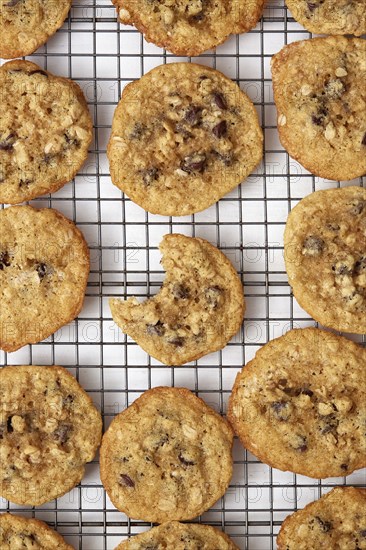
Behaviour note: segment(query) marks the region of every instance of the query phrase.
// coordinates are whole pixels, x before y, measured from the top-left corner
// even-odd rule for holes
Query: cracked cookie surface
[[[338,0],[335,2],[332,0],[286,0],[287,5],[290,10],[293,17],[309,31],[315,34],[326,34],[337,35],[352,34],[356,36],[360,36],[366,33],[366,5],[364,0]]]
[[[253,104],[237,85],[218,71],[192,63],[174,63],[157,67],[125,88],[114,115],[108,153],[112,181],[135,202],[149,212],[164,215],[186,215],[203,210],[216,202],[245,179],[260,162],[263,152],[263,136]]]
[[[1,415],[0,429],[1,449],[0,471],[1,485],[1,495],[9,500],[18,504],[39,505],[63,495],[80,482],[84,474],[85,464],[92,460],[100,443],[102,426],[101,417],[90,398],[67,370],[61,367],[31,366],[11,366],[0,369],[0,393]]]
[[[59,0],[55,2],[51,0],[0,0],[0,30],[1,34],[0,53],[0,57],[8,59],[29,55],[46,42],[62,25],[67,16],[71,6],[71,0]]]
[[[322,190],[311,194],[300,201],[291,212],[287,220],[284,237],[284,252],[286,269],[294,295],[299,304],[317,321],[323,325],[341,331],[359,333],[366,333],[366,189],[360,187],[353,186],[346,188]]]
[[[121,543],[115,550],[164,550],[168,549],[181,550],[237,550],[238,548],[230,539],[226,534],[210,526],[201,524],[182,524],[178,522],[167,522],[139,535],[132,537],[126,541]]]
[[[52,529],[44,522],[36,519],[32,519],[7,513],[0,515],[0,550],[73,550],[73,547],[66,543],[62,536]]]
[[[45,71],[35,64],[28,61],[17,60],[6,63],[0,69],[0,91],[2,98],[0,109],[0,202],[14,204],[30,200],[43,194],[55,192],[72,179],[86,160],[92,136],[92,121],[85,98],[79,86],[71,80],[53,75]]]
[[[287,517],[282,526],[277,539],[278,550],[305,550],[322,548],[336,550],[366,550],[366,491],[351,487],[336,487],[318,500],[309,504],[303,509]]]
[[[202,400],[185,388],[158,387],[145,392],[135,402],[116,417],[103,437],[100,453],[100,465],[102,482],[113,504],[131,518],[160,523],[167,521],[192,519],[211,507],[226,491],[232,475],[232,455],[233,433],[228,423]]]
[[[187,237],[179,234],[165,235],[159,248],[162,254],[161,262],[166,272],[166,278],[158,294],[140,304],[135,297],[127,300],[111,299],[110,304],[113,319],[123,332],[127,333],[148,353],[165,364],[181,365],[223,348],[239,329],[243,319],[245,304],[242,284],[231,262],[215,247],[203,239]]]
[[[0,287],[1,305],[0,328],[0,348],[6,351],[14,351],[29,343],[36,343],[46,338],[76,317],[82,308],[89,271],[89,251],[83,235],[73,223],[56,210],[46,208],[38,210],[28,206],[12,206],[0,211],[1,234],[0,239]]]
[[[295,42],[285,47],[272,58],[272,70],[274,97],[278,115],[278,129],[281,143],[291,156],[312,173],[321,177],[334,180],[350,180],[366,173],[366,42],[362,39],[335,36]]]
[[[116,8],[122,23],[136,26],[138,30],[144,34],[146,40],[167,49],[177,55],[195,56],[217,46],[223,42],[232,34],[244,33],[255,27],[263,12],[264,0],[237,0],[228,2],[224,0],[112,0]]]
[[[315,478],[322,478],[349,475],[355,470],[366,466],[366,440],[364,430],[366,418],[366,391],[365,384],[366,350],[345,338],[319,329],[310,328],[293,330],[263,346],[237,376],[230,399],[228,418],[245,447],[266,464],[284,471],[289,471]]]

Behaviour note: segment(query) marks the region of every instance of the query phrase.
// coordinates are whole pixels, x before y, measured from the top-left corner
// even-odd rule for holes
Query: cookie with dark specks
[[[335,2],[332,0],[286,0],[287,5],[295,19],[309,31],[315,34],[322,34],[339,35],[352,34],[356,36],[360,36],[366,33],[366,4],[364,0],[338,0]]]
[[[148,549],[161,550],[171,549],[178,550],[238,550],[238,548],[230,539],[226,534],[210,526],[201,524],[183,524],[178,522],[172,521],[153,528],[146,532],[130,538],[126,541],[122,542],[115,550],[144,550]]]
[[[164,235],[160,250],[163,256],[161,262],[167,274],[162,287],[157,295],[141,303],[135,298],[130,298],[126,301],[111,298],[110,305],[113,319],[120,328],[137,342],[146,352],[167,365],[181,365],[223,348],[238,331],[242,323],[245,307],[242,284],[231,262],[215,247],[203,239],[193,238],[178,234]]]
[[[366,491],[350,487],[336,487],[318,500],[309,504],[303,509],[287,517],[283,523],[279,534],[277,538],[278,550],[310,550],[323,548],[329,550],[366,550]]]
[[[366,41],[362,39],[332,36],[295,42],[286,46],[272,58],[272,71],[274,95],[278,116],[278,129],[281,143],[291,156],[314,175],[333,180],[349,180],[366,174]]]
[[[158,387],[145,392],[130,406],[114,418],[103,438],[100,453],[101,480],[113,504],[131,518],[158,523],[176,520],[189,520],[209,509],[226,491],[232,475],[232,455],[233,433],[228,423],[202,400],[185,388]]]
[[[68,79],[56,76],[42,69],[37,65],[28,61],[17,60],[6,63],[0,69],[0,93],[3,99],[0,106],[0,202],[11,204],[27,201],[44,194],[55,192],[72,179],[86,160],[92,137],[92,120],[82,91],[76,83]]]
[[[75,379],[66,369],[56,366],[10,366],[0,369],[0,433],[1,445],[0,476],[1,496],[18,504],[39,505],[61,496],[70,490],[80,482],[84,474],[85,464],[93,459],[101,440],[102,420],[92,401]]]
[[[45,523],[37,519],[24,517],[8,513],[0,514],[0,550],[73,550],[73,547],[66,543],[62,536],[52,529]]]
[[[366,332],[366,189],[355,186],[345,188],[322,190],[311,194],[300,201],[291,212],[287,221],[284,236],[284,254],[287,273],[294,295],[301,307],[322,325],[342,331],[361,334]]]
[[[315,478],[323,478],[349,475],[355,470],[366,466],[366,439],[364,430],[366,419],[366,350],[346,338],[315,328],[293,330],[263,346],[237,376],[230,399],[228,418],[244,446],[263,462],[275,468]]]
[[[232,34],[244,33],[255,27],[262,14],[264,5],[264,0],[211,0],[112,0],[122,23],[133,25],[144,34],[146,40],[167,49],[177,55],[195,56],[217,46],[223,42]]]
[[[34,52],[37,48],[45,43],[62,25],[67,16],[71,6],[71,0],[59,0],[55,2],[51,0],[0,0],[0,32],[1,36],[0,53],[1,58],[9,59],[28,55]]]
[[[37,210],[29,206],[13,206],[0,211],[1,232],[0,237],[0,291],[1,301],[0,324],[0,348],[6,351],[14,351],[27,344],[41,341],[72,320],[79,314],[83,304],[89,271],[89,251],[83,235],[73,223],[56,210],[46,208]]]
[[[246,179],[261,160],[263,153],[263,135],[254,105],[235,83],[216,70],[192,63],[173,63],[157,67],[138,80],[125,87],[113,118],[112,131],[108,146],[108,152],[112,182],[141,207],[154,214],[181,216],[204,210],[216,202]]]

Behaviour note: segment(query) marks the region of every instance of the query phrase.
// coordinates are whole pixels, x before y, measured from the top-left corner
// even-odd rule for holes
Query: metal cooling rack
[[[78,319],[42,343],[26,347],[12,354],[1,354],[2,364],[60,364],[69,368],[101,409],[107,427],[112,418],[145,390],[156,385],[183,385],[196,392],[217,410],[224,413],[236,373],[263,344],[292,328],[314,325],[314,321],[301,309],[291,295],[283,263],[283,230],[288,213],[298,200],[315,190],[343,185],[313,177],[283,151],[278,140],[270,74],[270,59],[284,44],[312,36],[290,18],[280,1],[269,1],[258,27],[249,33],[232,38],[214,52],[201,55],[197,62],[217,68],[235,80],[255,103],[265,134],[265,156],[262,164],[246,182],[206,211],[181,218],[169,218],[148,214],[128,200],[111,184],[105,152],[114,109],[124,86],[155,66],[186,58],[178,58],[146,42],[135,29],[118,25],[114,8],[108,0],[96,4],[78,0],[61,30],[30,58],[51,72],[69,77],[79,82],[87,98],[95,125],[94,143],[86,165],[73,181],[51,196],[31,201],[38,207],[54,207],[76,222],[90,245],[92,266],[84,307]],[[112,321],[108,304],[109,296],[149,296],[157,292],[163,279],[158,248],[162,235],[171,231],[206,238],[225,252],[236,267],[244,283],[247,306],[245,323],[240,332],[222,351],[206,356],[188,367],[163,367],[117,330]],[[242,550],[272,550],[276,548],[275,537],[284,518],[338,484],[365,485],[365,473],[360,471],[348,477],[320,481],[272,469],[260,463],[236,441],[234,448],[234,477],[225,497],[199,520],[225,530]],[[82,484],[58,500],[37,508],[21,507],[1,501],[1,508],[42,519],[55,528],[78,550],[112,550],[124,538],[149,528],[150,524],[130,520],[115,509],[103,491],[96,460],[88,465]],[[347,184],[365,185],[362,179]]]

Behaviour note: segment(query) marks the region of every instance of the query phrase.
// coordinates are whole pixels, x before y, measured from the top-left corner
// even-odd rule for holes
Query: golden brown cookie
[[[76,317],[82,308],[89,271],[89,251],[83,235],[73,223],[56,210],[46,208],[37,210],[29,206],[13,206],[0,211],[0,289],[1,303],[0,326],[0,348],[6,351],[14,351],[29,343],[36,343],[46,338]]]
[[[8,514],[0,514],[0,550],[73,550],[73,547],[66,543],[62,536],[52,529],[48,527],[46,523],[37,519],[32,519],[6,513]]]
[[[166,272],[166,278],[158,294],[142,303],[133,298],[127,300],[111,299],[110,304],[113,319],[121,329],[135,340],[146,352],[167,365],[181,365],[223,348],[240,328],[243,319],[245,304],[242,284],[231,262],[215,247],[203,239],[193,238],[178,234],[164,235],[160,248],[163,256],[161,262]]]
[[[122,542],[115,550],[145,550],[149,549],[160,550],[166,550],[170,549],[179,550],[238,550],[238,548],[229,538],[226,534],[210,526],[201,524],[183,524],[178,522],[172,521],[153,528],[146,532],[130,538],[126,541]]]
[[[286,0],[286,3],[294,18],[310,32],[317,34],[322,34],[339,35],[352,34],[356,36],[360,36],[366,33],[366,4],[364,0],[338,0],[335,2],[332,0]]]
[[[281,142],[288,153],[313,174],[325,178],[335,180],[349,180],[366,174],[366,41],[362,39],[334,36],[294,42],[286,46],[272,58],[272,70],[274,97],[278,114],[278,129]]]
[[[121,22],[126,24],[133,25],[144,34],[146,40],[167,49],[177,55],[195,56],[215,47],[223,42],[232,34],[244,33],[255,27],[263,12],[264,0],[237,0],[228,2],[227,0],[112,0],[117,10]]]
[[[186,520],[194,518],[208,509],[225,493],[232,475],[232,454],[233,434],[229,424],[203,401],[185,388],[158,387],[145,392],[135,402],[116,417],[103,437],[100,453],[101,480],[113,504],[131,518],[158,523],[175,520]]]
[[[0,202],[12,204],[30,200],[43,194],[55,192],[74,177],[87,158],[88,150],[92,137],[92,121],[83,92],[76,83],[68,79],[56,76],[42,69],[37,65],[28,61],[16,60],[7,63],[0,67],[0,92],[2,100],[0,106]]]
[[[9,59],[29,55],[46,42],[62,25],[67,16],[71,6],[71,0],[59,0],[55,2],[51,0],[0,0],[0,32],[1,36],[0,47],[0,58]]]
[[[102,422],[100,414],[89,397],[70,373],[65,368],[54,366],[10,366],[0,369],[0,425],[1,441],[0,480],[1,496],[17,504],[40,505],[63,495],[80,482],[84,474],[85,464],[93,459],[101,440]]]
[[[275,468],[317,478],[323,478],[349,475],[355,470],[366,466],[366,443],[364,430],[366,418],[366,350],[346,338],[315,328],[293,330],[263,346],[237,376],[230,399],[228,417],[234,429],[245,447],[263,462]]]
[[[323,548],[327,550],[366,550],[366,491],[357,489],[353,487],[336,487],[318,500],[309,504],[303,509],[287,517],[282,526],[277,539],[278,550],[310,550]]]
[[[182,216],[203,210],[216,202],[248,177],[261,160],[263,153],[263,135],[254,105],[235,83],[216,70],[192,63],[173,63],[157,67],[125,88],[114,115],[108,153],[112,182],[123,191],[136,203],[149,212],[163,215]]]
[[[290,214],[287,220],[284,237],[284,252],[287,274],[295,297],[301,306],[321,324],[340,331],[362,333],[366,333],[366,189],[360,187],[352,186],[347,188],[322,190],[309,195],[300,201]]]

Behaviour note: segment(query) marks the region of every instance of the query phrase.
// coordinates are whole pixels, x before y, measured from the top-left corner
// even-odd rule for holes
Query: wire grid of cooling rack
[[[283,261],[283,230],[288,213],[298,200],[315,190],[343,185],[313,177],[283,151],[278,140],[270,74],[270,59],[284,44],[311,36],[291,18],[279,0],[267,3],[263,18],[254,30],[244,35],[232,37],[214,53],[204,54],[194,61],[217,68],[236,81],[255,103],[265,135],[265,154],[263,162],[246,182],[204,212],[181,218],[172,218],[150,215],[135,205],[111,184],[105,152],[113,113],[124,86],[157,65],[182,60],[146,42],[135,29],[118,25],[114,9],[108,0],[95,4],[85,0],[74,5],[62,29],[30,58],[51,72],[69,77],[79,82],[87,98],[95,125],[94,143],[85,166],[72,182],[53,195],[31,201],[36,207],[54,207],[75,221],[85,235],[91,250],[91,270],[84,307],[78,319],[42,343],[26,347],[12,354],[1,354],[2,364],[59,364],[67,367],[78,379],[102,412],[106,429],[115,414],[121,411],[146,389],[159,385],[185,386],[194,391],[218,411],[224,413],[235,375],[263,344],[292,328],[314,325],[312,321],[291,296]],[[145,353],[113,325],[108,304],[108,297],[134,295],[144,298],[157,292],[163,279],[158,244],[164,234],[171,232],[204,237],[224,251],[236,267],[243,281],[247,303],[246,318],[240,333],[222,350],[184,367],[164,367]],[[271,550],[276,548],[275,537],[284,518],[338,484],[365,485],[365,473],[360,471],[346,478],[319,481],[274,470],[260,463],[236,441],[234,447],[234,477],[226,495],[198,520],[223,529],[242,550]],[[131,520],[114,508],[102,488],[97,459],[87,466],[85,476],[80,485],[60,499],[36,508],[20,507],[1,500],[1,508],[45,520],[78,550],[111,550],[122,540],[149,528],[150,524]],[[364,185],[363,179],[346,183]],[[355,341],[365,342],[364,338],[354,337]]]

